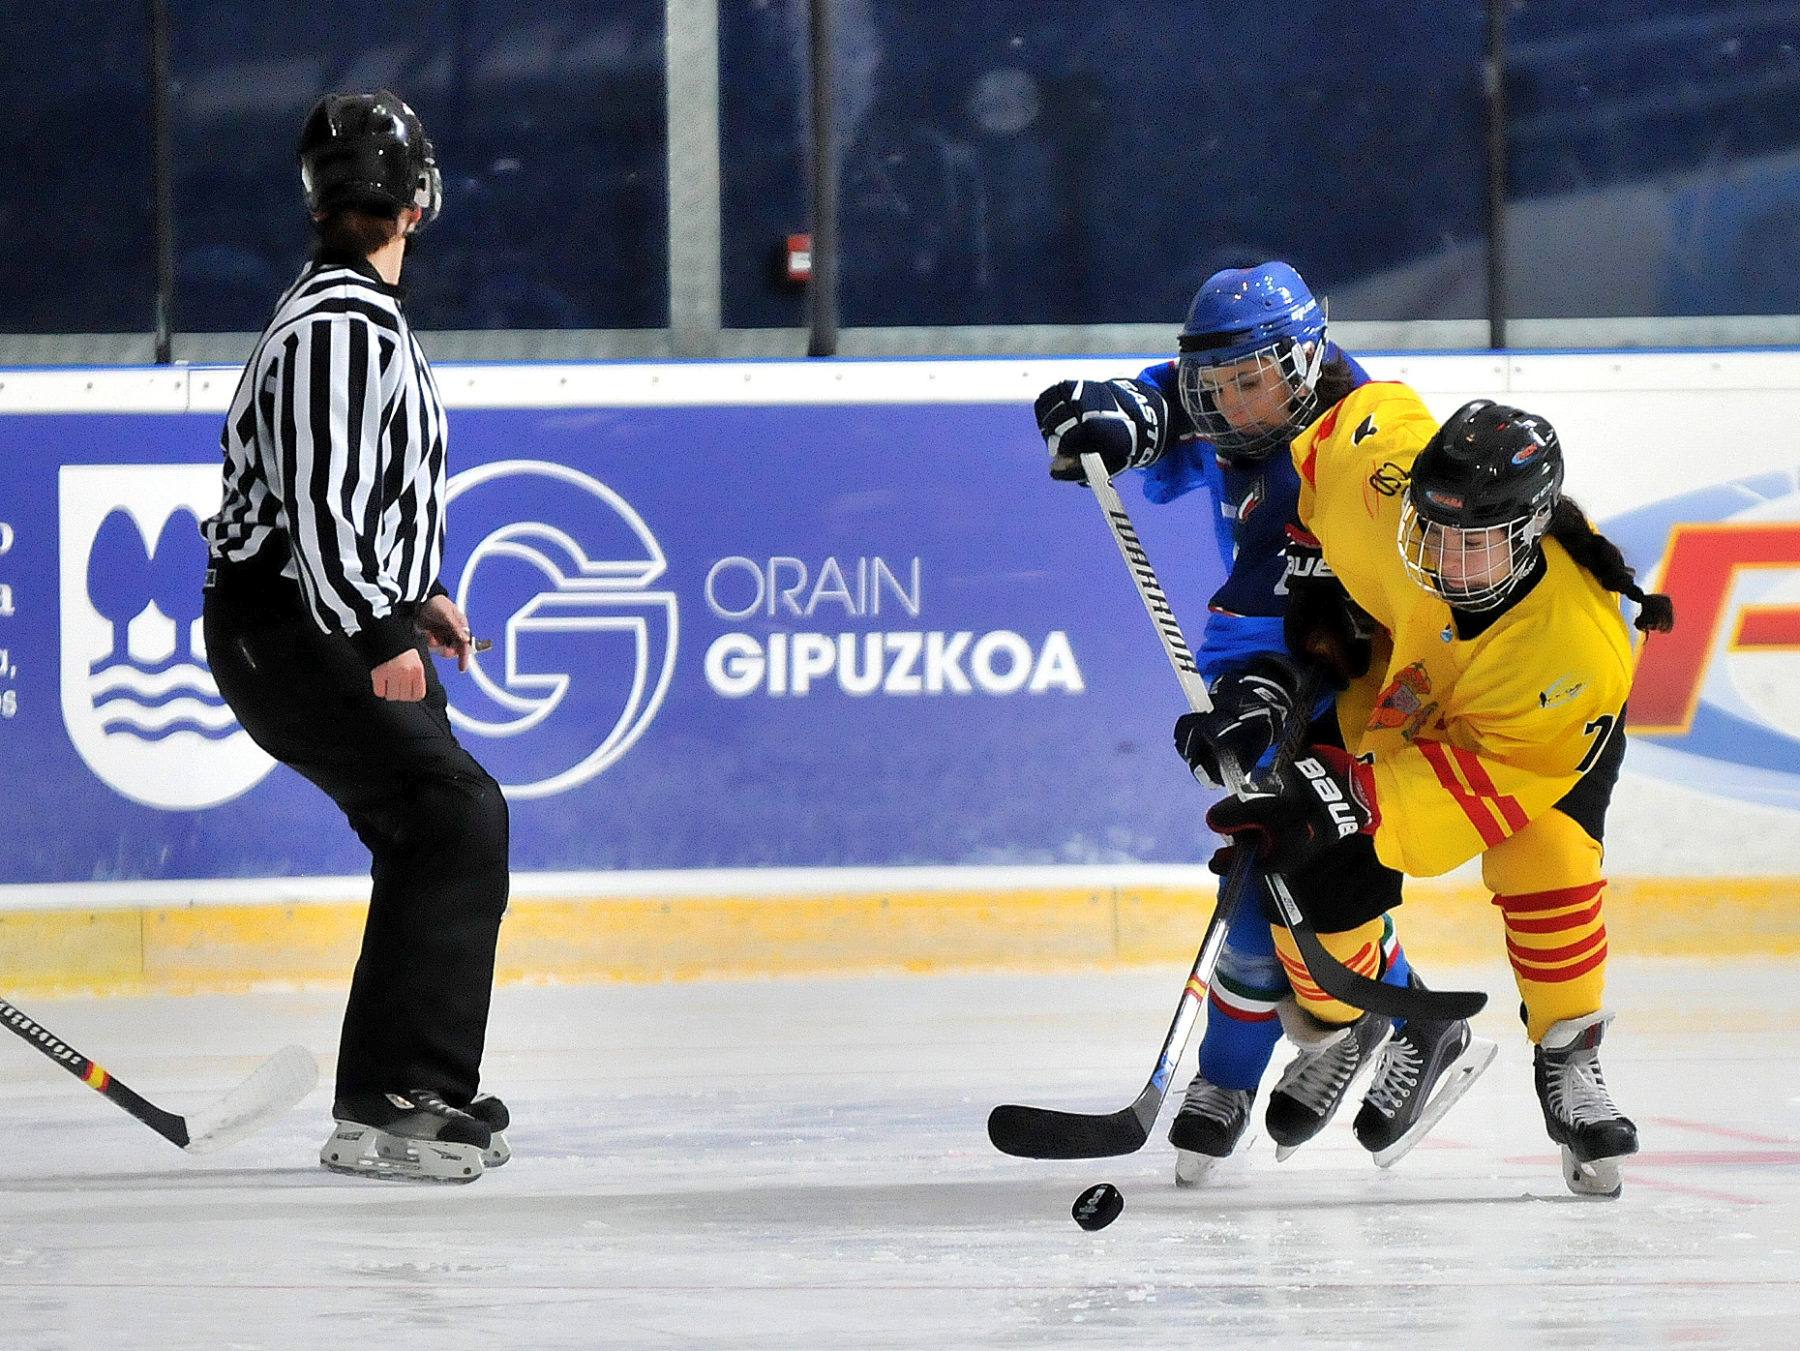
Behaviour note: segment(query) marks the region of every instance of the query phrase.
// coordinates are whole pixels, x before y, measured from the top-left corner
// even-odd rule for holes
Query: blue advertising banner
[[[449,551],[443,579],[493,646],[466,676],[442,667],[460,737],[508,789],[518,870],[1194,861],[1210,850],[1200,795],[1168,742],[1181,697],[1089,493],[1046,478],[1042,443],[1021,403],[466,409],[452,413]],[[256,750],[213,687],[198,624],[205,555],[196,526],[219,502],[218,414],[16,414],[0,417],[0,772],[14,789],[0,883],[345,875],[367,867],[361,846],[318,791]],[[1220,576],[1207,504],[1196,498],[1154,509],[1129,485],[1125,497],[1191,635]]]

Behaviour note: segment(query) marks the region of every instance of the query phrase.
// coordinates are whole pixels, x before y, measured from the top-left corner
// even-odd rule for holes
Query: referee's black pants
[[[347,639],[324,635],[302,610],[292,584],[237,590],[223,580],[205,593],[204,628],[208,660],[220,691],[257,745],[319,786],[337,803],[372,855],[370,907],[343,1024],[337,1071],[337,1095],[433,1088],[454,1105],[466,1105],[478,1090],[499,926],[508,898],[508,811],[498,784],[453,737],[444,689],[421,642],[428,687],[424,701],[404,704],[375,697],[366,665]]]

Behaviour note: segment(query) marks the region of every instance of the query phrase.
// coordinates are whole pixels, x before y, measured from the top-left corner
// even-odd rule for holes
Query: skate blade
[[[1216,1178],[1221,1178],[1228,1172],[1234,1173],[1249,1168],[1253,1149],[1261,1137],[1255,1128],[1250,1128],[1239,1140],[1228,1155],[1216,1156],[1177,1147],[1175,1181],[1178,1188],[1187,1189],[1202,1187]]]
[[[484,1173],[483,1150],[474,1145],[409,1140],[355,1123],[341,1123],[320,1152],[320,1164],[330,1171],[361,1177],[460,1184],[475,1181]]]
[[[1561,1146],[1561,1156],[1564,1181],[1574,1195],[1602,1199],[1616,1199],[1622,1195],[1622,1176],[1618,1158],[1598,1159],[1584,1162],[1576,1159],[1568,1146]]]
[[[1223,1159],[1220,1157],[1177,1148],[1176,1155],[1175,1183],[1178,1188],[1197,1188],[1203,1185]]]
[[[1377,1167],[1389,1168],[1410,1151],[1469,1089],[1493,1061],[1497,1053],[1497,1043],[1485,1038],[1471,1037],[1470,1044],[1446,1072],[1417,1122],[1393,1144],[1371,1154]]]
[[[489,1170],[503,1166],[512,1158],[510,1147],[501,1132],[496,1131],[492,1135],[490,1146],[482,1155],[483,1168]]]

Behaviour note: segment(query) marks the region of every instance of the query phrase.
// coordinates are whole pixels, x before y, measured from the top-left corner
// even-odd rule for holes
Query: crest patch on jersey
[[[1352,434],[1352,445],[1359,445],[1362,441],[1375,434],[1378,429],[1373,415],[1369,414],[1359,425]]]
[[[1438,703],[1430,698],[1432,690],[1430,678],[1422,662],[1415,662],[1399,672],[1381,693],[1372,710],[1368,725],[1369,730],[1399,730],[1406,741],[1411,742],[1438,710]]]

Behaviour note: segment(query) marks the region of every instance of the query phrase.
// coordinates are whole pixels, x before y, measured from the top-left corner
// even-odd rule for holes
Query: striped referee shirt
[[[241,376],[223,429],[224,493],[222,509],[202,526],[215,565],[259,564],[297,582],[310,615],[323,631],[347,635],[372,668],[414,645],[412,610],[435,590],[443,549],[447,419],[427,363],[401,311],[399,294],[362,258],[320,253],[282,297]]]

